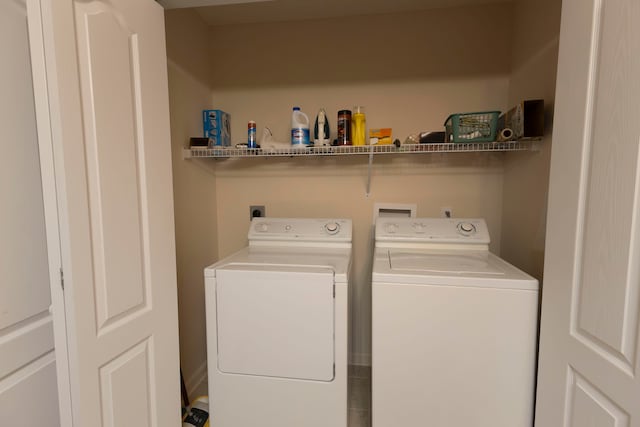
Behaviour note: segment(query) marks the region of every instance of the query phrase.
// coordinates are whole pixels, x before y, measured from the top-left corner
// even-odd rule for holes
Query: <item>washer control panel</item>
[[[375,233],[376,241],[402,242],[451,243],[489,244],[490,239],[485,219],[461,218],[395,218],[385,217],[377,219]]]
[[[314,219],[292,218],[274,218],[260,217],[252,220],[248,236],[250,241],[270,240],[287,241],[309,241],[311,242],[322,241],[351,242],[352,236],[352,222],[348,219]]]

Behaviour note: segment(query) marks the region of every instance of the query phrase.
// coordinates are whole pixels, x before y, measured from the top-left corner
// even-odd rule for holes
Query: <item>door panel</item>
[[[3,329],[0,336],[0,378],[7,376],[17,369],[21,368],[53,350],[54,346],[53,337],[53,329],[51,316],[48,311],[34,316],[26,321],[13,325],[9,328]],[[48,286],[44,291],[48,291]]]
[[[132,348],[100,368],[102,409],[102,420],[104,426],[112,426],[133,425],[148,426],[157,425],[157,421],[152,421],[157,409],[151,406],[156,400],[148,398],[155,393],[153,385],[150,381],[152,374],[149,363],[152,343],[148,340]]]
[[[639,154],[637,140],[640,133],[640,121],[627,119],[627,113],[636,109],[640,92],[638,84],[633,82],[640,73],[640,62],[637,58],[640,45],[634,38],[640,37],[640,32],[631,29],[636,25],[628,20],[633,16],[632,4],[627,2],[605,2],[597,5],[594,20],[594,34],[590,80],[588,112],[585,121],[586,137],[584,142],[587,160],[581,191],[584,208],[581,224],[582,234],[581,254],[577,254],[581,270],[577,278],[576,303],[572,310],[576,332],[585,342],[625,364],[629,370],[633,370],[633,359],[637,343],[638,293],[639,286],[637,245],[638,241],[637,219],[638,215],[637,203]]]
[[[140,190],[144,173],[139,154],[144,148],[136,132],[136,124],[141,120],[134,104],[135,99],[140,93],[139,69],[140,61],[136,34],[125,27],[126,21],[99,3],[77,4],[75,21],[79,23],[78,40],[82,88],[86,96],[84,106],[86,145],[86,165],[89,183],[91,235],[95,278],[98,331],[117,319],[145,308],[149,291],[145,270],[149,266],[144,249],[145,233],[141,209],[148,202],[142,199]],[[121,250],[123,244],[127,247],[127,251]]]
[[[42,194],[39,169],[37,135],[35,127],[34,94],[31,79],[31,64],[29,52],[28,24],[24,0],[11,0],[0,5],[0,51],[10,59],[0,62],[0,125],[3,137],[3,153],[0,159],[0,275],[0,330],[48,310],[51,300],[48,289],[49,277]]]
[[[629,426],[629,416],[613,402],[600,391],[582,377],[573,371],[570,370],[567,394],[570,404],[567,415],[567,425],[573,427],[625,427]]]
[[[0,426],[59,425],[56,372],[52,318],[49,309],[51,303],[49,263],[39,156],[38,135],[36,131],[35,103],[30,54],[29,18],[25,0],[0,1],[0,47],[4,60],[0,62],[0,125],[2,135],[2,154],[0,158]]]
[[[640,426],[640,379],[637,374],[639,361],[640,237],[638,220],[640,184],[640,105],[640,29],[636,23],[640,17],[640,3],[633,0],[563,0],[563,9],[554,128],[542,312],[536,420],[537,426]]]
[[[66,315],[69,371],[74,426],[118,426],[123,425],[176,426],[180,421],[180,403],[175,254],[166,57],[162,8],[152,0],[67,1],[41,0],[53,135],[63,268],[65,276],[64,310]]]
[[[56,363],[53,351],[50,352],[9,376],[4,378],[0,382],[0,425],[14,427],[51,426],[59,426],[58,403],[55,397],[57,393],[56,384]]]

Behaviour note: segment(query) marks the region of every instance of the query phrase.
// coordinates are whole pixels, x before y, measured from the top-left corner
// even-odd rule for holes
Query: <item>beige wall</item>
[[[216,64],[212,71],[213,105],[230,113],[232,118],[232,135],[234,143],[245,142],[247,120],[257,121],[259,137],[263,126],[269,126],[278,140],[289,141],[291,107],[298,105],[313,119],[320,107],[326,108],[334,136],[337,111],[357,104],[366,106],[368,127],[392,127],[395,136],[403,140],[411,132],[439,129],[450,112],[499,109],[505,106],[511,60],[511,24],[511,6],[507,4],[473,7],[433,10],[409,14],[381,15],[290,23],[274,23],[211,27],[212,55]]]
[[[211,91],[208,81],[211,64],[209,56],[202,53],[208,50],[208,29],[197,15],[192,10],[175,10],[166,13],[166,22],[170,101],[176,235],[181,364],[190,393],[200,385],[206,374],[206,347],[203,268],[217,259],[217,231],[216,188],[215,177],[209,165],[194,161],[190,162],[182,160],[182,148],[188,144],[189,137],[200,135],[202,127],[200,118],[201,110],[209,106]]]
[[[514,105],[521,100],[541,98],[545,100],[546,110],[546,135],[540,146],[541,150],[537,153],[508,153],[506,157],[504,179],[502,238],[502,254],[504,258],[538,278],[542,280],[546,221],[546,204],[549,181],[549,170],[551,147],[551,135],[557,64],[561,0],[518,0],[514,6],[514,29],[513,60],[509,93],[509,106]]]
[[[211,50],[215,63],[211,73],[213,90],[212,106],[230,112],[232,119],[232,139],[236,143],[245,141],[247,120],[257,120],[259,136],[264,125],[271,128],[277,140],[289,141],[291,107],[298,104],[313,118],[320,107],[326,108],[334,134],[337,110],[359,104],[366,105],[368,127],[393,127],[395,136],[403,140],[411,132],[440,129],[449,112],[505,109],[509,83],[511,27],[511,5],[500,4],[405,14],[285,23],[224,26],[211,28]],[[264,204],[268,216],[312,217],[348,217],[354,220],[354,300],[351,307],[354,315],[354,363],[370,363],[370,268],[372,212],[375,202],[416,203],[419,216],[439,216],[441,207],[452,207],[455,216],[486,217],[493,237],[492,250],[499,253],[502,213],[502,154],[439,154],[406,156],[379,156],[375,157],[370,196],[366,195],[367,157],[296,159],[267,159],[211,161],[215,165],[218,221],[218,251],[222,257],[246,245],[250,204]]]

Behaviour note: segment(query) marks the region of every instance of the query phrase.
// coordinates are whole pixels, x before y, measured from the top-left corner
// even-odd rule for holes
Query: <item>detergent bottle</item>
[[[353,145],[368,145],[368,139],[366,133],[366,121],[365,114],[363,106],[356,106],[353,108],[352,123],[352,131]]]
[[[308,146],[310,142],[309,119],[307,115],[301,111],[299,107],[294,107],[293,110],[291,122],[291,142],[293,146]]]

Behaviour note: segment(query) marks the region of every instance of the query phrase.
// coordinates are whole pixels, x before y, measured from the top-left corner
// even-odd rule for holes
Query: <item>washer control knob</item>
[[[292,227],[290,224],[288,224],[284,226],[286,232],[291,231]]]
[[[392,234],[396,233],[398,229],[398,225],[393,223],[387,223],[385,226],[385,231],[390,234]]]
[[[258,232],[267,232],[268,230],[268,225],[265,223],[258,223],[257,225],[256,223],[255,230]]]
[[[324,227],[327,233],[331,235],[337,234],[338,233],[340,229],[340,225],[336,222],[328,222],[330,223],[326,223]]]
[[[460,233],[466,236],[469,236],[476,233],[476,229],[475,225],[469,222],[460,222],[457,227]]]

